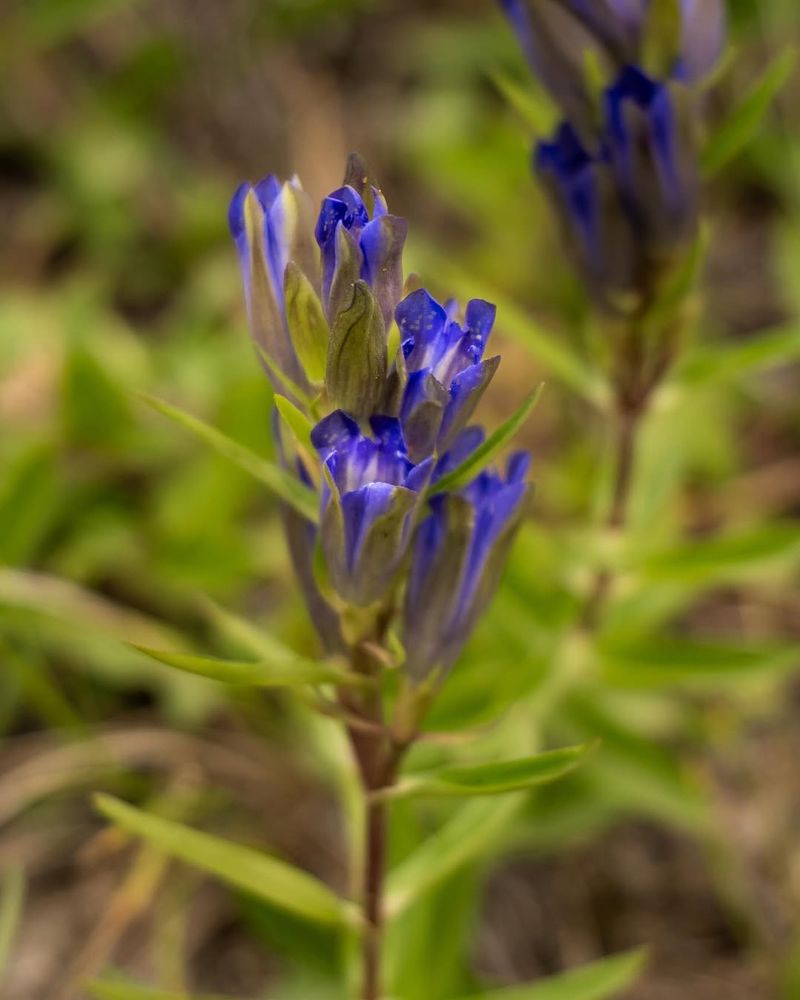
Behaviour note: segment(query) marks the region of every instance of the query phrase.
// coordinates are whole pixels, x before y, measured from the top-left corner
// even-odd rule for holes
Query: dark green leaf
[[[95,801],[98,809],[108,819],[128,832],[145,838],[164,852],[218,877],[229,884],[312,921],[327,924],[357,926],[359,919],[354,905],[336,896],[334,892],[317,879],[279,859],[218,837],[145,812],[107,795],[97,795]]]
[[[383,797],[392,799],[419,796],[434,796],[467,797],[494,795],[518,791],[558,779],[575,768],[587,751],[587,746],[576,746],[544,752],[531,757],[514,760],[467,766],[451,766],[420,774],[404,776],[396,785],[386,791]]]
[[[293,346],[308,378],[313,383],[321,382],[324,378],[330,331],[319,299],[310,281],[293,261],[289,261],[285,273],[284,284],[286,319]]]
[[[634,982],[641,972],[646,960],[646,952],[643,948],[604,958],[592,963],[528,985],[511,987],[482,994],[467,1000],[605,1000],[616,996]]]

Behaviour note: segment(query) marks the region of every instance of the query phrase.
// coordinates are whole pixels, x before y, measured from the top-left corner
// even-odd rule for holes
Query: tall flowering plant
[[[565,241],[594,304],[612,366],[616,471],[608,525],[616,530],[625,523],[633,473],[638,429],[656,391],[678,354],[689,311],[686,307],[702,249],[699,144],[702,85],[720,58],[726,35],[725,0],[499,0],[530,66],[562,115],[554,134],[536,141],[532,154],[534,172],[547,191],[561,223]],[[591,622],[608,584],[607,574],[599,575],[586,612]]]
[[[282,183],[273,177],[239,187],[230,206],[230,226],[240,259],[251,331],[277,397],[275,434],[283,470],[312,502],[308,505],[285,504],[285,528],[297,576],[324,653],[343,664],[335,695],[338,712],[346,726],[367,803],[360,892],[364,924],[362,995],[369,1000],[381,995],[380,964],[387,798],[397,793],[398,774],[408,750],[421,735],[425,713],[491,599],[529,497],[529,457],[522,451],[512,453],[503,472],[490,465],[506,434],[487,436],[472,416],[497,369],[499,356],[485,357],[496,313],[491,303],[473,298],[461,313],[456,302],[439,303],[424,287],[403,287],[402,254],[407,224],[392,214],[361,160],[352,156],[343,185],[324,199],[316,219],[297,179]],[[526,762],[515,762],[521,769],[510,789],[526,785]]]

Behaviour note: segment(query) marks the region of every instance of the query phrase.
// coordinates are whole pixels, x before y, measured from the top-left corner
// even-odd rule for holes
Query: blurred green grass
[[[673,381],[647,424],[630,535],[623,544],[593,531],[609,479],[600,420],[540,344],[542,336],[595,366],[604,353],[544,200],[528,174],[530,129],[502,95],[497,76],[531,88],[501,18],[488,4],[401,5],[376,1],[154,5],[143,0],[39,0],[11,5],[0,46],[0,211],[6,221],[0,255],[0,424],[0,730],[11,776],[24,747],[92,746],[98,730],[142,724],[233,742],[247,725],[303,770],[317,771],[304,744],[304,720],[280,697],[257,704],[160,668],[123,641],[242,655],[241,634],[209,613],[206,596],[308,653],[314,646],[293,586],[274,504],[260,487],[141,405],[141,389],[182,405],[265,456],[271,451],[269,387],[250,348],[240,302],[239,277],[225,227],[226,200],[241,176],[298,169],[316,198],[339,181],[341,154],[354,146],[374,164],[393,207],[412,224],[411,263],[435,289],[499,299],[499,338],[508,361],[485,406],[502,418],[544,377],[548,391],[524,433],[536,454],[537,508],[515,551],[503,590],[432,716],[431,726],[459,732],[480,727],[468,753],[501,752],[532,731],[539,740],[603,738],[605,747],[582,773],[530,798],[509,834],[495,837],[485,851],[556,852],[633,816],[693,832],[720,863],[716,885],[750,938],[762,934],[763,919],[746,886],[750,854],[720,837],[716,755],[741,753],[752,725],[796,716],[787,675],[797,665],[800,407],[797,391],[797,276],[800,272],[798,81],[793,78],[754,142],[732,163],[710,192],[711,252],[691,348],[697,351],[692,386]],[[482,880],[480,865],[407,914],[397,932],[410,969],[408,987],[445,1000],[476,985],[463,954]],[[736,55],[709,97],[709,118],[719,123],[776,51],[799,36],[794,2],[732,4]],[[80,790],[106,781],[94,772],[66,768],[63,783],[13,799],[3,834],[64,826],[71,849],[99,829]],[[574,638],[580,596],[593,567],[611,560],[623,582],[596,648]],[[291,985],[315,945],[242,902],[236,917],[284,959],[262,974]],[[145,767],[124,760],[114,780],[144,796],[168,785],[186,762],[180,758]],[[395,852],[402,859],[449,810],[398,811]],[[790,331],[780,351],[737,364],[701,350],[733,351],[775,327]],[[446,900],[453,933],[443,942],[438,976],[420,985]],[[261,837],[251,782],[231,823],[248,839]],[[782,926],[761,947],[774,966],[791,952],[791,931]],[[289,821],[268,835],[303,855],[305,836]],[[503,301],[530,316],[530,330],[503,320]],[[796,887],[771,888],[781,912],[796,902]],[[336,858],[315,859],[312,836],[309,862],[336,876]],[[47,895],[46,866],[34,855],[33,870]],[[445,751],[425,747],[418,763],[434,763]],[[210,806],[213,822],[226,827],[225,809]],[[507,713],[512,723],[501,731],[489,725]],[[165,982],[180,976],[162,961]]]

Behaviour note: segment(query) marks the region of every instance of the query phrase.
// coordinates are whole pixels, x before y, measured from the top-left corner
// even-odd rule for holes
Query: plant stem
[[[394,784],[399,767],[408,745],[392,738],[384,723],[382,701],[377,687],[351,701],[352,695],[340,692],[340,704],[357,718],[348,722],[348,735],[357,765],[365,802],[365,830],[361,884],[364,925],[362,952],[362,985],[361,1000],[380,1000],[382,992],[381,968],[383,928],[383,900],[387,847],[388,808],[385,802],[377,799],[374,794]],[[376,677],[380,671],[380,665],[363,644],[353,650],[352,662],[355,670],[368,676]]]
[[[364,872],[364,913],[366,924],[363,945],[363,1000],[379,1000],[381,993],[381,963],[383,920],[382,905],[386,855],[387,809],[385,803],[372,801],[367,804],[367,825]]]

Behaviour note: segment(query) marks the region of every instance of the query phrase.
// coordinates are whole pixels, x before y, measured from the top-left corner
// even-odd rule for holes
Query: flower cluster
[[[239,187],[230,205],[230,224],[241,262],[250,327],[276,391],[312,425],[307,439],[290,441],[285,428],[275,423],[283,465],[320,496],[318,527],[288,508],[284,515],[289,546],[309,610],[324,644],[331,650],[348,646],[347,621],[385,621],[397,612],[406,652],[407,675],[414,683],[449,670],[494,591],[509,544],[520,521],[526,495],[527,455],[513,455],[505,476],[485,469],[455,493],[437,489],[443,476],[462,467],[484,440],[482,428],[469,424],[477,404],[497,368],[499,357],[483,358],[495,318],[495,307],[481,300],[470,300],[461,319],[455,301],[442,305],[421,287],[403,296],[402,255],[406,223],[391,213],[359,157],[351,157],[343,186],[324,199],[316,219],[297,179],[282,184],[274,177]],[[323,574],[315,562],[317,549],[325,557]]]
[[[677,258],[695,237],[698,219],[698,178],[692,86],[708,74],[719,57],[725,41],[724,0],[530,0],[500,0],[530,64],[565,116],[551,140],[537,144],[534,167],[552,192],[571,246],[593,292],[608,305],[616,306],[647,290],[654,275]]]

